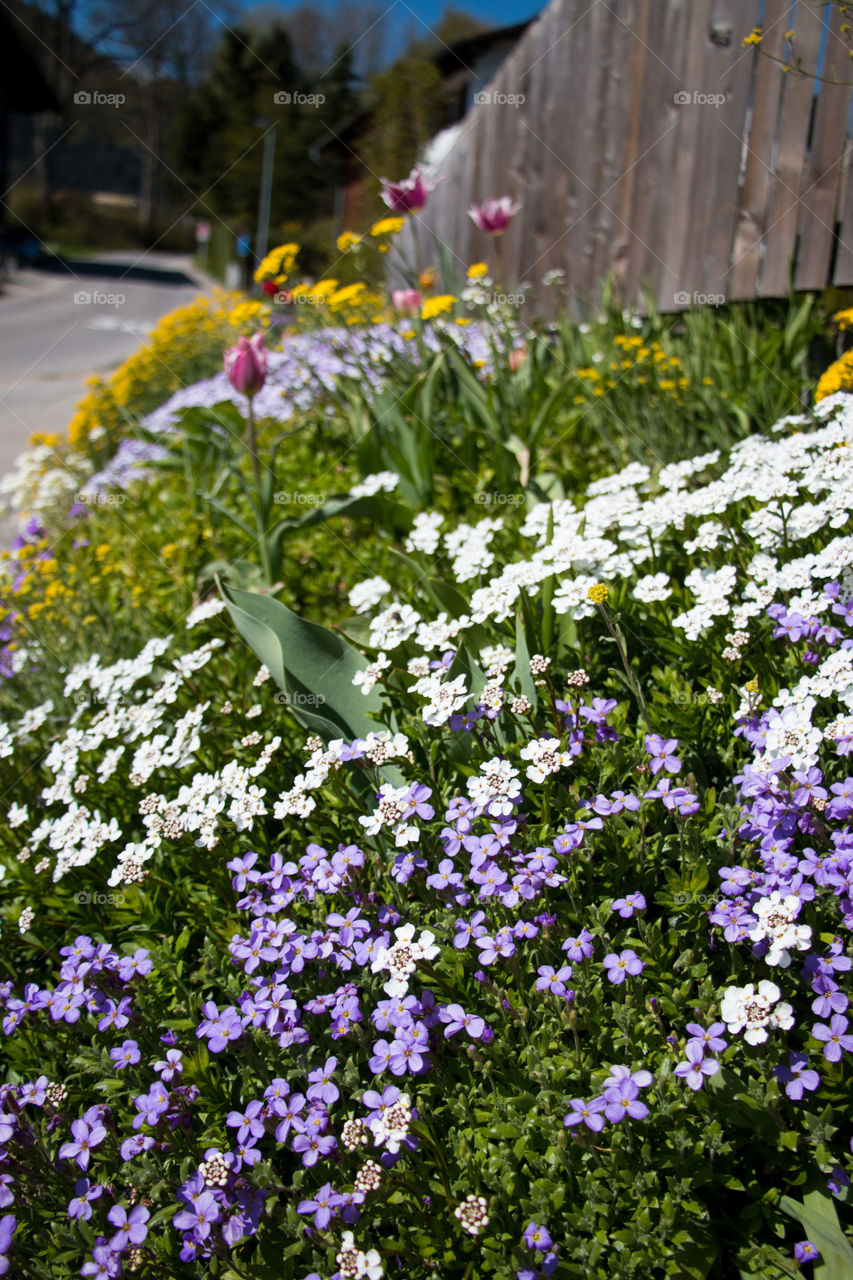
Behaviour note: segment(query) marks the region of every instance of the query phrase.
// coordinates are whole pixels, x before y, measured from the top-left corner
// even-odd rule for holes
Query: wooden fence
[[[563,269],[570,298],[592,300],[603,277],[614,276],[626,302],[641,306],[644,287],[651,291],[661,311],[676,311],[703,299],[737,300],[788,295],[790,281],[801,290],[853,284],[853,145],[848,135],[853,64],[837,7],[810,0],[793,0],[553,0],[519,41],[465,121],[459,137],[441,168],[444,178],[401,241],[403,251],[423,263],[445,253],[461,273],[473,261],[488,260],[506,288],[527,280],[546,315],[556,304],[553,292],[540,285],[546,271]],[[524,205],[501,239],[499,264],[493,239],[478,231],[467,215],[468,205],[508,193]],[[783,60],[789,27],[803,66],[815,70],[822,49],[822,80],[799,76],[742,41],[760,22],[765,52]]]

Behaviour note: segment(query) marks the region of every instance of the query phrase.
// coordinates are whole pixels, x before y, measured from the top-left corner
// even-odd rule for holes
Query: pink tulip
[[[471,205],[468,211],[469,215],[480,230],[493,235],[499,235],[505,230],[510,220],[520,209],[521,205],[512,202],[510,196],[505,196],[498,199],[488,199],[480,206]]]
[[[395,308],[403,314],[413,315],[419,312],[422,300],[422,296],[420,291],[415,289],[394,290],[391,297]]]
[[[408,178],[394,184],[386,179],[380,179],[382,186],[381,196],[386,205],[396,214],[405,214],[418,211],[425,206],[432,185],[428,185],[423,179],[419,170],[415,167]]]
[[[231,384],[237,391],[245,395],[250,399],[259,392],[265,383],[267,368],[267,356],[262,333],[256,333],[250,338],[239,336],[236,346],[225,352],[224,367]]]

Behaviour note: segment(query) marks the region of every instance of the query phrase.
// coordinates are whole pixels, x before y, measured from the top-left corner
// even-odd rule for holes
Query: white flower
[[[664,600],[670,596],[672,592],[669,576],[664,573],[643,576],[636,582],[633,592],[635,598],[645,603],[655,602]]]
[[[210,618],[217,615],[227,607],[224,600],[214,597],[196,606],[187,616],[186,623],[186,629],[190,629]]]
[[[359,583],[350,590],[348,597],[349,604],[357,613],[369,612],[390,590],[390,584],[380,576],[375,576]]]
[[[793,923],[798,915],[801,907],[801,900],[795,895],[783,897],[777,890],[762,898],[752,906],[751,911],[759,922],[749,934],[750,939],[756,943],[768,939],[770,946],[764,960],[769,964],[787,968],[791,962],[790,949],[806,950],[810,948],[812,931],[809,926],[798,926]]]
[[[356,672],[352,679],[352,685],[360,687],[363,695],[368,695],[381,678],[384,671],[390,668],[392,664],[385,653],[380,652],[375,660],[363,670]]]
[[[740,988],[731,987],[724,992],[720,1011],[722,1019],[726,1022],[730,1034],[735,1034],[747,1027],[744,1038],[748,1044],[755,1045],[763,1043],[768,1039],[766,1027],[788,1030],[794,1025],[792,1006],[785,1002],[779,1003],[781,991],[772,981],[761,980],[756,989],[753,983]]]
[[[527,777],[536,782],[543,782],[549,776],[568,766],[571,762],[570,754],[560,749],[560,739],[547,737],[534,740],[525,746],[520,753],[521,758],[531,762],[527,769]]]
[[[350,487],[350,495],[354,497],[372,496],[381,491],[390,492],[397,488],[399,476],[395,473],[388,470],[368,475],[360,482]]]
[[[405,540],[405,550],[410,552],[418,550],[430,555],[434,553],[438,546],[440,538],[440,528],[444,521],[444,517],[439,512],[423,512],[415,516],[412,530]]]

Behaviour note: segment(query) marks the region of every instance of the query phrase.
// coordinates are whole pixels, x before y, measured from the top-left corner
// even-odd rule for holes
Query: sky
[[[375,0],[387,16],[392,44],[398,46],[388,51],[395,56],[402,51],[402,47],[411,36],[422,37],[438,24],[444,11],[448,8],[470,14],[490,28],[508,26],[532,18],[545,7],[547,0],[448,0]],[[259,0],[235,0],[244,13],[260,7]],[[285,0],[275,6],[284,14],[290,9],[297,8],[301,0]],[[337,0],[327,6],[320,0],[316,0],[316,8],[336,7]],[[266,12],[271,7],[268,0],[261,5]]]

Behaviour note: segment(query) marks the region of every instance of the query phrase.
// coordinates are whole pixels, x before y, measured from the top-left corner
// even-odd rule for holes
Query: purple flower
[[[129,1039],[123,1042],[121,1046],[110,1049],[110,1057],[118,1070],[123,1069],[140,1061],[140,1052],[136,1041]]]
[[[158,1072],[163,1083],[170,1083],[175,1077],[183,1072],[182,1057],[182,1051],[174,1049],[168,1049],[165,1060],[159,1060],[154,1063],[154,1070]]]
[[[621,1121],[626,1115],[636,1119],[641,1119],[648,1115],[648,1108],[639,1099],[639,1090],[634,1081],[629,1078],[624,1078],[615,1086],[604,1090],[603,1097],[605,1105],[604,1114],[609,1121],[616,1123]]]
[[[329,1057],[323,1068],[314,1069],[308,1076],[309,1086],[305,1093],[310,1101],[321,1101],[327,1106],[332,1105],[340,1096],[339,1091],[335,1085],[331,1082],[331,1078],[337,1066],[337,1057]]]
[[[725,1023],[719,1022],[713,1024],[706,1030],[696,1023],[686,1024],[686,1030],[690,1035],[689,1043],[695,1042],[701,1044],[705,1049],[717,1052],[725,1050],[727,1043],[720,1035],[725,1029]]]
[[[677,773],[681,767],[681,761],[674,753],[678,748],[678,739],[664,739],[658,734],[647,734],[644,741],[647,754],[651,757],[650,770],[652,777],[663,769],[671,773]]]
[[[703,1087],[705,1077],[717,1074],[720,1070],[719,1065],[714,1059],[704,1059],[704,1045],[696,1039],[687,1042],[685,1049],[686,1060],[678,1063],[675,1069],[675,1074],[684,1080],[692,1090],[697,1091]]]
[[[252,1144],[263,1136],[265,1131],[264,1122],[264,1103],[258,1100],[253,1100],[247,1105],[244,1112],[231,1111],[226,1118],[226,1126],[237,1128],[236,1139],[238,1143],[246,1142],[250,1135],[253,1140]]]
[[[84,1119],[79,1119],[72,1122],[71,1129],[73,1141],[64,1143],[60,1149],[59,1154],[60,1159],[74,1158],[79,1168],[84,1171],[88,1168],[91,1150],[102,1142],[106,1136],[106,1130],[104,1126],[97,1122],[91,1125]]]
[[[535,1221],[531,1221],[524,1230],[523,1237],[525,1242],[530,1249],[540,1252],[547,1252],[552,1246],[552,1240],[546,1227],[538,1225]]]
[[[784,1083],[787,1096],[793,1100],[798,1101],[802,1099],[805,1090],[813,1091],[819,1087],[820,1078],[817,1072],[806,1067],[807,1059],[805,1053],[793,1052],[789,1056],[789,1062],[788,1066],[781,1065],[774,1068],[773,1073],[777,1080]]]
[[[107,1216],[111,1224],[117,1228],[117,1232],[110,1241],[111,1248],[119,1252],[123,1251],[132,1245],[139,1245],[143,1243],[148,1233],[148,1228],[146,1224],[150,1216],[149,1210],[141,1205],[134,1206],[129,1213],[120,1205],[114,1205],[109,1211]]]
[[[9,1262],[6,1256],[11,1246],[13,1236],[17,1227],[17,1219],[11,1214],[0,1217],[0,1275],[6,1274],[9,1269]]]
[[[459,1004],[452,1004],[442,1007],[439,1011],[440,1021],[446,1024],[444,1032],[445,1038],[449,1038],[464,1028],[471,1039],[480,1039],[485,1029],[485,1023],[483,1018],[465,1012]]]
[[[343,1201],[344,1197],[332,1190],[331,1186],[328,1182],[316,1192],[313,1200],[302,1200],[297,1207],[297,1213],[302,1214],[314,1213],[314,1226],[321,1230],[326,1228],[334,1215],[334,1211]]]
[[[209,1236],[212,1224],[220,1219],[220,1210],[214,1195],[209,1191],[204,1191],[172,1218],[173,1225],[180,1231],[192,1231],[195,1239],[199,1242],[203,1242]]]
[[[624,982],[627,975],[638,975],[644,967],[643,963],[632,949],[625,949],[618,955],[611,953],[605,956],[603,963],[606,970],[609,981],[616,985],[620,985]]]
[[[297,1154],[301,1154],[303,1166],[311,1167],[322,1157],[330,1154],[337,1146],[336,1139],[331,1135],[307,1134],[297,1134],[292,1144],[292,1150]]]
[[[794,1248],[794,1254],[799,1262],[815,1261],[820,1256],[819,1251],[812,1241],[806,1240],[796,1244]]]
[[[570,1104],[571,1110],[564,1118],[564,1126],[571,1127],[582,1123],[589,1129],[598,1133],[604,1126],[605,1121],[603,1114],[605,1103],[604,1099],[600,1097],[587,1102],[581,1099],[573,1099]]]
[[[567,953],[568,959],[577,962],[592,956],[594,948],[593,943],[593,935],[583,928],[577,937],[569,937],[562,945],[561,949]]]
[[[76,1182],[74,1187],[75,1196],[68,1204],[68,1217],[73,1220],[81,1220],[88,1221],[92,1216],[91,1202],[99,1197],[105,1189],[99,1184],[90,1184],[87,1177]]]
[[[545,965],[538,968],[539,976],[535,985],[536,990],[542,992],[547,991],[559,996],[564,996],[566,992],[566,983],[571,977],[573,971],[571,965],[564,965],[556,972],[552,966]]]
[[[838,1013],[832,1017],[828,1026],[822,1023],[816,1024],[812,1030],[814,1038],[825,1043],[824,1056],[828,1062],[836,1062],[840,1060],[842,1054],[842,1050],[853,1051],[853,1035],[846,1034],[849,1020]]]
[[[153,965],[149,951],[143,948],[139,948],[133,954],[120,957],[118,964],[119,976],[123,982],[129,982],[135,975],[144,976],[151,972]]]
[[[624,897],[613,901],[612,906],[612,911],[617,911],[622,918],[628,918],[632,917],[635,911],[642,911],[646,910],[646,900],[642,893],[635,892]]]

